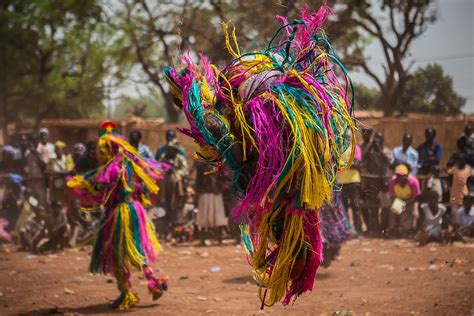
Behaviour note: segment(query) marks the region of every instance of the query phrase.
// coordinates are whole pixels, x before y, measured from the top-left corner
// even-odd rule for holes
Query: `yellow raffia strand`
[[[124,294],[125,294],[125,296],[122,302],[119,307],[120,310],[127,310],[129,309],[138,303],[139,299],[138,298],[131,290],[127,290]]]
[[[94,192],[94,188],[91,185],[84,177],[80,175],[77,175],[75,176],[67,182],[67,186],[71,188],[85,189],[92,193]]]
[[[125,158],[131,165],[137,177],[141,180],[151,193],[156,193],[160,190],[156,183],[154,179],[149,176],[145,171],[132,160],[129,158],[125,156]]]
[[[258,152],[258,147],[256,142],[252,135],[251,130],[253,130],[249,124],[246,121],[245,115],[243,111],[242,104],[237,102],[234,97],[232,92],[230,83],[225,76],[221,74],[221,78],[226,82],[229,88],[229,92],[230,100],[234,107],[234,111],[236,115],[236,118],[240,127],[242,135],[243,155],[243,160],[245,161],[247,160],[246,153],[246,135],[254,147]]]
[[[235,31],[235,27],[233,27],[233,30],[231,35],[235,46],[235,51],[230,42],[230,38],[228,30],[228,23],[223,22],[221,23],[224,33],[225,37],[225,41],[226,47],[229,52],[234,58],[238,58],[241,56],[239,47],[237,41]]]
[[[315,58],[315,60],[301,73],[305,74],[311,70],[314,66],[314,65],[318,63],[320,59],[325,58],[323,59],[327,59],[327,54],[323,52]]]
[[[322,144],[324,158],[329,154],[329,147],[326,140],[305,124],[309,119],[308,115],[298,104],[295,100],[289,97],[286,101],[294,115],[292,120],[284,104],[275,97],[274,102],[279,107],[282,114],[287,123],[291,127],[293,138],[293,145],[286,163],[292,163],[292,172],[289,172],[282,180],[275,193],[277,195],[282,191],[284,187],[291,189],[291,182],[295,176],[295,173],[300,172],[301,167],[303,176],[301,183],[301,202],[308,208],[314,209],[320,207],[324,201],[329,201],[332,195],[331,185],[322,174],[321,161],[318,148],[318,144]],[[318,187],[318,191],[316,195],[313,188]],[[299,155],[297,155],[297,149],[299,149]]]
[[[123,203],[118,206],[117,210],[120,217],[119,241],[118,252],[119,259],[123,264],[126,267],[134,266],[141,269],[142,265],[146,263],[146,258],[142,255],[140,253],[136,247],[133,237],[133,231],[130,213],[132,211],[130,208],[128,203]]]
[[[214,107],[214,101],[213,103],[214,97],[212,93],[211,93],[209,85],[206,80],[203,80],[201,83],[201,89],[200,91],[202,99],[206,101],[212,107]]]
[[[147,234],[154,249],[156,253],[158,253],[162,251],[162,248],[157,238],[155,227],[152,221],[147,218],[149,217],[145,217],[146,221],[146,226]]]
[[[267,212],[263,217],[260,226],[262,230],[261,241],[257,250],[251,262],[255,268],[253,274],[260,286],[259,293],[260,298],[263,302],[264,292],[266,289],[270,292],[264,303],[267,306],[272,306],[283,298],[286,292],[288,283],[291,279],[291,274],[298,255],[304,246],[303,216],[299,215],[295,212],[289,213],[287,203],[279,206],[275,212]],[[267,253],[269,239],[276,243],[276,239],[273,235],[272,228],[281,216],[285,216],[285,234],[279,245],[280,249],[273,265],[271,274],[267,273],[267,268],[264,261]]]
[[[124,298],[122,302],[119,307],[120,310],[127,310],[134,306],[139,300],[137,296],[129,289],[127,280],[126,280],[125,276],[125,272],[121,269],[117,269],[114,274],[117,281],[117,285],[120,291],[120,292],[124,294]]]

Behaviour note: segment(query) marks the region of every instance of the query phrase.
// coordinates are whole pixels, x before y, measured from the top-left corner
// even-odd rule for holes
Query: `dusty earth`
[[[314,292],[301,296],[292,306],[285,307],[278,305],[259,311],[257,288],[250,276],[251,269],[246,262],[244,251],[240,246],[229,245],[200,248],[191,245],[176,247],[166,247],[160,258],[159,267],[171,278],[170,288],[163,298],[154,303],[147,294],[145,280],[134,273],[135,287],[142,300],[132,311],[114,313],[133,314],[194,315],[199,314],[234,315],[251,314],[333,315],[411,315],[474,315],[474,243],[446,245],[432,244],[419,248],[410,240],[382,240],[361,238],[349,242],[343,247],[340,258],[328,268],[319,270]],[[88,250],[78,251],[69,250],[57,255],[35,256],[21,252],[16,252],[11,247],[10,252],[0,253],[0,315],[85,314],[110,314],[109,302],[118,295],[112,280],[105,276],[94,276],[87,273]]]

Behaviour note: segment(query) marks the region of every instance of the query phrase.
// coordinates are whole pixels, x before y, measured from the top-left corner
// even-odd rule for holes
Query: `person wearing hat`
[[[48,164],[50,159],[53,159],[55,156],[55,146],[50,142],[49,141],[49,130],[46,128],[41,128],[39,131],[39,142],[35,150],[39,153],[42,160],[45,164]]]
[[[409,168],[405,165],[401,164],[395,167],[395,174],[391,179],[389,183],[389,194],[393,202],[392,205],[392,212],[390,212],[389,220],[388,233],[399,232],[406,235],[412,231],[414,227],[414,217],[415,203],[418,197],[421,193],[419,182],[416,177],[409,175]]]
[[[54,143],[55,148],[55,152],[54,157],[50,159],[48,164],[49,182],[49,201],[58,201],[64,204],[65,200],[65,191],[66,185],[65,176],[69,173],[68,166],[68,158],[64,152],[66,144],[62,141],[58,141]]]

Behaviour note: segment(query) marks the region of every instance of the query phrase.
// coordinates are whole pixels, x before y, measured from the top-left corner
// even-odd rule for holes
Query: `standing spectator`
[[[418,174],[425,175],[429,173],[433,165],[438,165],[441,160],[442,154],[442,149],[439,143],[435,140],[436,134],[436,130],[433,128],[427,128],[425,131],[425,142],[418,147],[419,161],[419,167]]]
[[[49,189],[50,187],[49,197],[50,201],[56,200],[62,203],[66,202],[65,201],[66,183],[66,176],[69,172],[68,167],[68,160],[66,154],[64,153],[65,143],[61,141],[57,141],[55,144],[55,153],[54,158],[50,159],[48,166],[48,173],[50,178]]]
[[[80,158],[78,163],[75,169],[77,173],[81,174],[94,170],[98,168],[99,164],[97,156],[97,142],[95,141],[89,141],[86,145],[86,151],[84,155]]]
[[[337,176],[337,183],[342,185],[341,194],[342,202],[347,213],[350,206],[352,210],[352,216],[355,230],[358,234],[362,233],[362,229],[361,198],[361,178],[359,169],[362,156],[360,145],[356,145],[354,155],[354,159],[351,167],[347,170],[340,171]],[[350,147],[343,155],[342,159],[347,162],[351,153]]]
[[[74,173],[78,173],[77,170],[77,166],[78,168],[80,162],[84,157],[86,153],[86,147],[81,143],[76,143],[73,148],[72,155],[71,154],[72,157],[73,169],[72,169]]]
[[[10,145],[6,145],[2,148],[1,157],[0,168],[0,172],[12,173],[20,175],[24,175],[25,161],[25,153],[28,148],[28,138],[26,134],[22,134],[17,137],[13,138]]]
[[[381,228],[379,222],[379,215],[380,201],[379,194],[385,191],[386,185],[386,181],[390,175],[389,170],[390,162],[392,158],[391,151],[384,144],[384,137],[382,132],[377,132],[372,142],[365,150],[362,154],[362,176],[364,180],[363,185],[363,196],[364,204],[363,209],[364,219],[367,225],[369,234],[377,234],[381,232]]]
[[[420,208],[422,211],[418,220],[418,227],[420,231],[417,237],[419,245],[421,246],[432,241],[442,242],[442,225],[443,217],[446,211],[446,206],[439,202],[439,198],[438,194],[434,191],[430,191],[425,195],[426,203],[421,204]]]
[[[457,142],[457,146],[459,151],[465,153],[466,157],[466,162],[472,167],[474,167],[474,134],[471,125],[467,124],[464,130],[464,134],[459,138]]]
[[[363,126],[361,132],[363,141],[362,142],[360,145],[360,146],[362,153],[366,151],[369,146],[370,145],[373,131],[373,129],[369,127],[365,126]]]
[[[468,190],[467,183],[468,179],[471,175],[471,168],[466,162],[465,156],[463,153],[459,153],[454,156],[454,166],[448,169],[448,173],[452,176],[452,181],[449,201],[451,209],[451,218],[453,226],[457,226],[457,221],[456,217],[458,210],[463,204],[464,196],[468,195]]]
[[[433,191],[437,193],[438,197],[438,201],[440,202],[442,201],[444,192],[443,183],[440,177],[440,169],[438,165],[432,167],[432,170],[427,181],[426,189],[428,189],[428,191]]]
[[[139,130],[134,130],[130,132],[129,136],[129,140],[130,144],[138,150],[140,157],[148,159],[152,159],[153,158],[153,154],[150,148],[146,145],[142,143],[141,144],[142,134]]]
[[[175,130],[170,129],[166,131],[166,143],[162,145],[157,149],[155,157],[155,160],[160,161],[160,157],[162,157],[165,153],[169,144],[174,143],[172,144],[177,143],[177,139]],[[178,148],[178,154],[182,155],[184,157],[186,156],[184,148],[183,149],[180,145]]]
[[[398,231],[404,234],[410,233],[413,229],[414,221],[414,208],[417,197],[421,194],[419,182],[416,177],[409,175],[408,167],[404,165],[398,165],[395,170],[395,174],[390,181],[389,186],[389,193],[393,201],[392,208],[392,212],[390,212],[389,225],[388,229],[389,233],[396,231]],[[399,206],[395,207],[396,203]]]
[[[169,164],[171,168],[166,173],[164,178],[161,183],[159,192],[160,196],[160,200],[166,212],[164,220],[168,231],[162,232],[169,237],[169,233],[179,221],[185,202],[185,179],[188,174],[187,162],[184,156],[179,153],[179,147],[175,140],[173,140],[167,144],[165,152],[159,157],[159,161]]]
[[[42,159],[40,155],[36,150],[32,138],[29,141],[29,147],[25,153],[25,157],[26,167],[25,165],[26,183],[27,187],[34,193],[38,201],[41,206],[45,206],[47,201],[47,194],[46,171],[47,165]]]
[[[207,233],[210,229],[217,228],[218,232],[218,239],[219,243],[222,243],[223,231],[228,221],[226,217],[222,192],[222,178],[212,172],[212,166],[209,165],[203,162],[196,162],[196,178],[195,189],[198,201],[198,211],[196,220],[196,224],[200,229],[201,240],[200,245],[204,246],[206,241]]]
[[[39,142],[36,148],[37,152],[39,153],[42,160],[45,164],[48,164],[49,160],[55,157],[55,149],[54,145],[50,142],[49,141],[49,130],[46,128],[41,128],[39,132]]]
[[[406,132],[403,136],[402,141],[402,145],[394,148],[393,151],[393,157],[391,163],[392,166],[396,166],[402,164],[406,165],[410,170],[410,175],[416,176],[418,167],[418,152],[411,146],[413,141],[413,137],[410,133]]]

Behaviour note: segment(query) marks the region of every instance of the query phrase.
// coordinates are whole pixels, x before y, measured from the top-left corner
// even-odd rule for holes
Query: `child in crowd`
[[[471,174],[471,167],[466,163],[465,154],[459,153],[454,156],[454,166],[448,169],[448,173],[452,176],[452,182],[450,196],[451,219],[453,226],[457,226],[457,216],[459,208],[463,205],[463,200],[465,195],[468,195],[467,181]]]
[[[435,191],[430,190],[425,193],[425,198],[426,202],[420,205],[420,210],[421,208],[420,216],[418,219],[418,225],[419,232],[415,238],[420,246],[422,246],[432,241],[442,242],[442,228],[443,216],[446,211],[446,206],[439,202],[439,194]]]
[[[442,181],[440,177],[440,168],[438,165],[434,165],[431,169],[430,175],[427,181],[426,189],[436,192],[438,196],[438,201],[441,202],[443,197],[444,190],[443,189],[443,185]]]
[[[458,209],[457,216],[457,226],[458,232],[462,235],[472,237],[474,236],[474,212],[473,201],[474,197],[470,196],[465,196],[463,202],[463,206]]]

